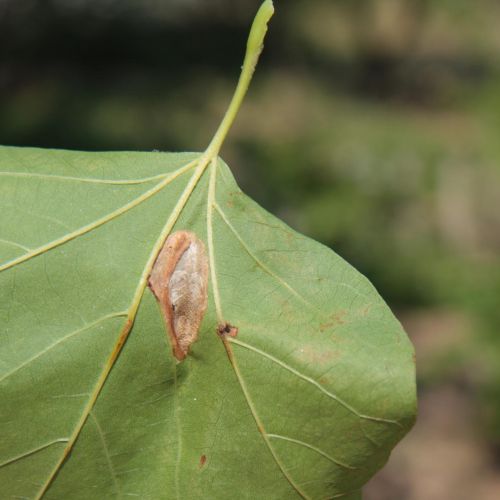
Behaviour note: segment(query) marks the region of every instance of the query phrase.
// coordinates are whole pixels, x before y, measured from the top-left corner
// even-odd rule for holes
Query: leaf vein
[[[267,434],[268,437],[272,439],[279,439],[293,443],[310,449],[321,455],[338,466],[346,469],[355,470],[359,468],[347,464],[333,457],[322,450],[310,444],[303,441],[292,438],[285,436],[274,434]]]
[[[55,444],[68,442],[68,438],[59,438],[44,444],[35,448],[22,453],[12,458],[6,460],[0,463],[0,468],[4,467],[37,453]]]
[[[294,368],[282,361],[276,358],[270,354],[249,344],[234,338],[229,338],[229,342],[240,346],[256,353],[266,358],[307,382],[314,386],[326,395],[336,401],[345,408],[360,419],[390,424],[402,427],[399,421],[366,415],[360,412],[337,395],[327,390],[323,387],[315,380],[308,376],[303,374]]]
[[[194,166],[196,163],[196,159],[174,172],[152,188],[145,192],[141,195],[115,210],[91,223],[83,226],[78,229],[48,243],[32,250],[24,255],[9,261],[0,266],[0,272],[22,263],[26,261],[61,245],[93,230],[116,218],[132,209],[148,199],[160,191],[171,182]]]
[[[89,415],[91,417],[96,429],[99,436],[106,460],[115,488],[118,499],[122,497],[121,490],[117,475],[114,466],[112,462],[111,457],[104,433],[93,411],[90,411]]]
[[[53,180],[99,184],[118,185],[135,185],[149,182],[165,178],[169,175],[164,173],[143,178],[133,179],[105,179],[70,176],[43,174],[24,172],[19,172],[1,171],[0,176],[36,179]]]
[[[126,317],[128,312],[124,311],[125,312],[118,312],[109,314],[102,317],[97,320],[67,334],[37,353],[37,354],[26,360],[19,365],[4,374],[0,378],[0,383],[31,363],[44,355],[60,344],[72,337],[89,329],[109,319],[119,317]]]
[[[19,248],[27,252],[29,252],[31,249],[28,247],[19,243],[12,241],[4,239],[0,239],[0,243],[4,243],[4,244]]]
[[[271,444],[262,422],[259,416],[243,377],[240,371],[230,344],[227,338],[222,337],[223,343],[241,389],[249,407],[251,413],[254,419],[258,429],[276,464],[279,468],[286,479],[301,497],[306,500],[310,500],[310,498],[293,479],[290,474],[285,468],[273,446]]]
[[[309,307],[316,310],[315,306],[309,302],[281,277],[269,268],[265,263],[261,261],[249,247],[235,228],[231,223],[221,207],[216,202],[214,205],[216,210],[224,222],[236,238],[247,253],[257,264],[263,271],[276,280],[300,301]]]

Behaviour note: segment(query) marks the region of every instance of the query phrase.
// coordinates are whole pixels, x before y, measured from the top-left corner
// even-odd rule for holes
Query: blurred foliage
[[[243,188],[266,208],[288,221],[292,226],[329,245],[367,275],[398,311],[453,311],[459,319],[450,342],[420,369],[422,388],[447,380],[474,392],[481,403],[480,415],[490,439],[500,446],[500,143],[500,2],[490,0],[275,0],[276,10],[261,63],[249,95],[223,153]],[[200,150],[206,145],[228,102],[242,59],[247,28],[259,0],[243,0],[0,0],[0,140],[4,144],[86,149],[131,149]]]

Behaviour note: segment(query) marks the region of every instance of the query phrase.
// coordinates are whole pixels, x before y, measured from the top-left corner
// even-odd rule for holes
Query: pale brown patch
[[[318,350],[310,346],[305,346],[298,350],[297,357],[300,359],[308,363],[319,365],[324,365],[329,364],[339,357],[340,353],[336,350]]]
[[[180,361],[185,358],[192,343],[196,341],[201,322],[207,307],[208,265],[204,244],[193,232],[185,231],[177,231],[168,237],[154,264],[149,280],[149,286],[159,303],[166,325],[174,356]]]
[[[206,454],[205,456],[204,454],[200,456],[199,467],[202,468],[206,463],[207,459]]]
[[[332,315],[330,320],[324,323],[321,323],[319,326],[320,331],[323,332],[326,330],[333,328],[338,325],[341,325],[346,323],[345,315],[346,316],[348,311],[342,310],[337,313]]]
[[[369,304],[363,308],[359,311],[360,316],[367,316],[370,311],[372,307],[372,304]]]

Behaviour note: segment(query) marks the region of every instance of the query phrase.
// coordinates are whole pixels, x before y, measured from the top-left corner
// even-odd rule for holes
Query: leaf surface
[[[331,250],[299,234],[253,202],[239,190],[228,167],[219,158],[205,165],[195,153],[89,153],[4,147],[0,149],[0,437],[0,498],[92,499],[96,498],[187,499],[219,499],[358,498],[361,487],[385,462],[391,449],[413,425],[415,410],[414,351],[400,325],[371,284]],[[195,232],[208,249],[210,267],[209,302],[198,339],[184,362],[174,360],[158,306],[146,283],[160,245],[171,232],[185,229]],[[237,337],[221,337],[216,330],[222,319],[239,328]]]

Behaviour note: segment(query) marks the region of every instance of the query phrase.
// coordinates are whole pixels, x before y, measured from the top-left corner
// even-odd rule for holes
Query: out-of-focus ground
[[[247,99],[222,153],[241,185],[258,202],[297,229],[330,246],[370,278],[401,319],[416,346],[420,405],[417,426],[396,449],[387,467],[372,480],[365,490],[366,500],[491,500],[500,498],[500,7],[497,0],[275,0],[276,9],[261,62]],[[203,150],[228,103],[241,63],[248,25],[259,3],[255,0],[0,0],[0,144],[82,149]]]

